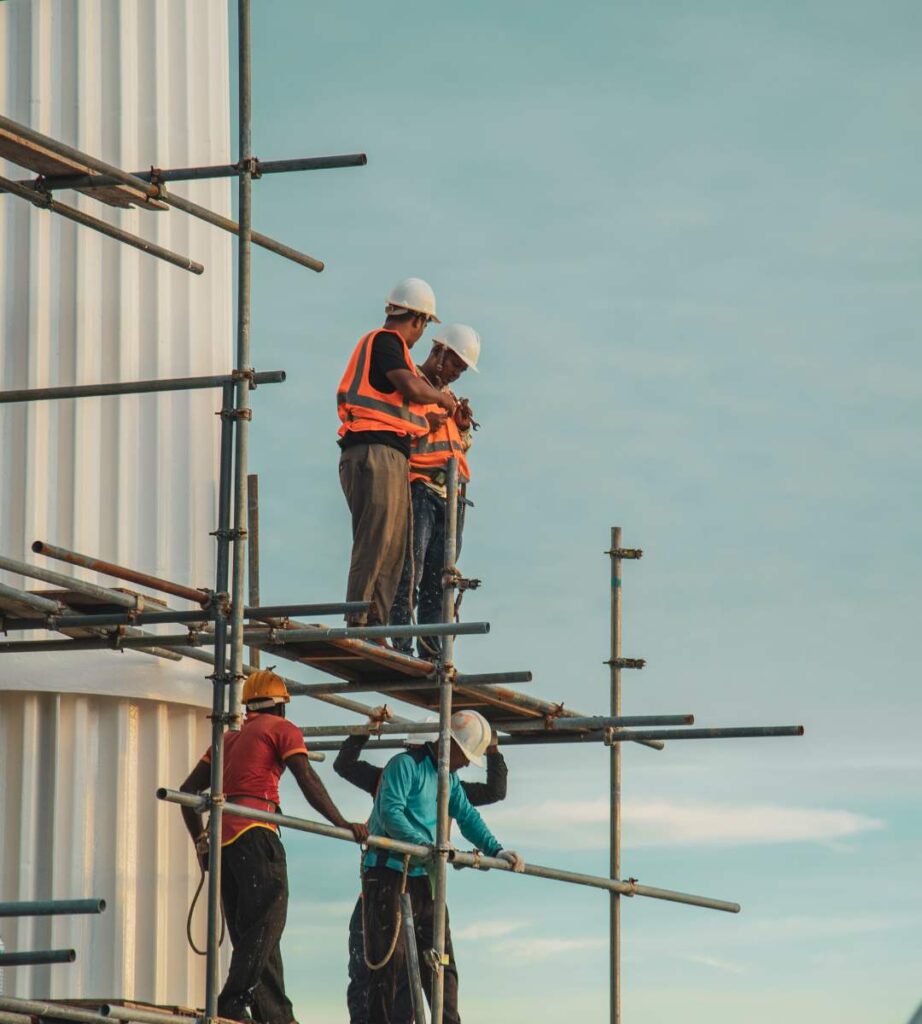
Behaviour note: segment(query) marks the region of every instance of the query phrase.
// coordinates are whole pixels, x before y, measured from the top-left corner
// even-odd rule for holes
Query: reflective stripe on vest
[[[359,422],[366,424],[359,429],[378,430],[389,430],[417,437],[424,437],[429,431],[428,421],[421,413],[424,407],[416,403],[411,403],[395,390],[392,396],[376,390],[369,381],[370,353],[375,339],[382,329],[377,329],[364,336],[359,342],[351,357],[337,393],[338,412],[343,425],[340,430],[340,434],[356,429],[355,424]],[[403,342],[408,371],[416,372],[409,355],[408,347]]]
[[[464,480],[470,480],[470,474],[465,451],[457,426],[450,417],[444,421],[438,428],[427,435],[413,441],[410,458],[410,479],[432,478],[432,470],[443,470],[452,454],[458,462],[459,476]],[[437,406],[430,406],[426,408],[436,410]]]

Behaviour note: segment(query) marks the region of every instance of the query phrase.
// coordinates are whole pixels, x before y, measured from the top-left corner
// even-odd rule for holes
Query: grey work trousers
[[[383,444],[362,444],[349,447],[342,452],[339,465],[340,482],[352,516],[353,545],[345,600],[371,602],[369,614],[353,614],[346,617],[351,624],[386,624],[403,569],[410,513],[410,494],[408,460],[400,451]]]

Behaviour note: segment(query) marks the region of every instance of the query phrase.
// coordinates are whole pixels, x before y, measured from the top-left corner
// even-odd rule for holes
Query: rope
[[[202,956],[207,955],[207,950],[201,949],[197,947],[192,936],[192,919],[199,898],[203,888],[206,876],[206,871],[200,864],[200,879],[190,906],[187,918],[186,927],[186,934],[189,945],[195,954]],[[221,930],[218,945],[220,946],[224,941],[226,928],[226,924],[223,912],[223,907],[220,908],[221,920]]]
[[[367,947],[367,933],[366,908],[364,896],[364,878],[365,874],[364,863],[364,854],[360,861],[360,875],[362,883],[362,911],[363,955],[367,968],[372,971],[382,970],[390,961],[394,954],[399,940],[402,923],[402,909],[399,897],[405,893],[407,884],[410,855],[406,853],[403,858],[403,869],[400,890],[396,900],[396,915],[394,932],[386,954],[383,959],[374,964],[369,958]]]

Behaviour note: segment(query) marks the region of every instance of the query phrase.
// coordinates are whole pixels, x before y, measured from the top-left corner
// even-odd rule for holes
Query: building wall
[[[186,947],[184,919],[197,873],[177,808],[157,804],[155,787],[178,784],[207,744],[209,689],[204,666],[156,659],[135,653],[87,652],[74,655],[5,656],[0,668],[0,899],[104,896],[110,905],[102,917],[0,923],[7,949],[73,946],[79,958],[73,966],[6,970],[5,989],[20,996],[103,995],[201,1005],[203,966]],[[0,389],[227,372],[232,367],[232,242],[229,236],[177,212],[117,211],[67,191],[58,198],[204,263],[205,275],[195,276],[5,195],[0,202]],[[0,552],[29,561],[31,542],[38,538],[200,587],[213,583],[219,392],[190,392],[0,407]],[[6,0],[0,4],[0,111],[128,170],[225,162],[230,158],[227,0]],[[174,185],[175,191],[220,212],[230,213],[230,184],[225,180]],[[6,163],[0,174],[27,179],[31,173]],[[6,583],[38,590],[43,586],[0,573]],[[108,585],[113,582],[76,569],[81,577]]]

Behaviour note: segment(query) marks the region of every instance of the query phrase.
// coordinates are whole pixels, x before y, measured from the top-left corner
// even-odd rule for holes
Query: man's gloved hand
[[[370,721],[374,724],[392,720],[393,713],[387,704],[383,704],[372,708],[368,715]]]
[[[194,846],[197,860],[202,871],[207,873],[209,858],[209,837],[207,832],[202,832],[194,841]]]
[[[367,840],[369,833],[367,825],[363,823],[350,822],[345,826],[351,830],[356,842],[363,843]]]
[[[520,873],[524,871],[526,864],[524,859],[517,851],[503,849],[497,854],[497,858],[505,861],[510,864],[515,872]]]

